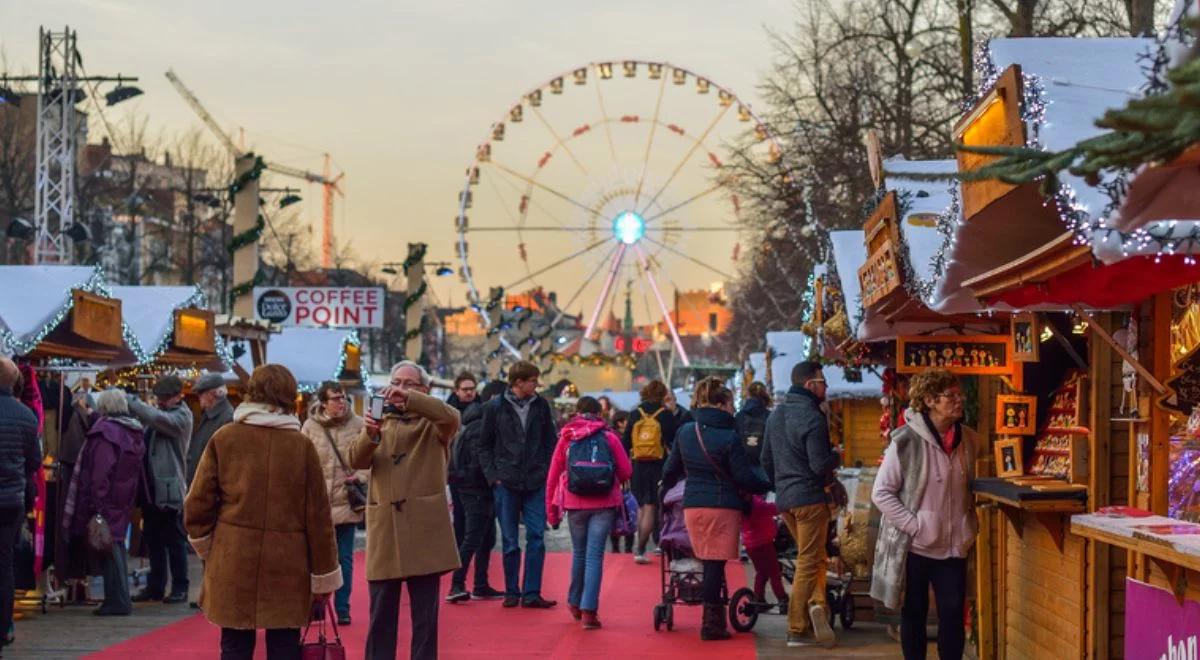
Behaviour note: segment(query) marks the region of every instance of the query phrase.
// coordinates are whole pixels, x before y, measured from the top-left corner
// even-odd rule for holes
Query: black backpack
[[[577,495],[605,495],[611,492],[614,484],[615,470],[613,458],[603,429],[584,439],[573,442],[569,445],[567,452],[567,491]]]

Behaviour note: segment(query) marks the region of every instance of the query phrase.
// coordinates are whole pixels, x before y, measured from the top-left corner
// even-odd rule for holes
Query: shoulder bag
[[[700,428],[700,424],[697,420],[694,424],[695,433],[701,450],[705,457],[713,468],[719,479],[728,482],[734,489],[736,496],[742,501],[741,510],[743,514],[748,515],[752,509],[753,503],[752,495],[739,488],[736,483],[724,468],[715,461],[707,450]]]
[[[327,427],[322,426],[325,435],[336,457],[346,474],[344,481],[348,504],[354,513],[360,513],[366,508],[367,500],[366,487],[354,478],[354,473],[345,462],[336,445],[331,433]]]

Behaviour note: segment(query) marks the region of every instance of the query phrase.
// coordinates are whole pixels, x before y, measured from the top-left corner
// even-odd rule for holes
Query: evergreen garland
[[[410,268],[423,259],[427,251],[427,245],[424,243],[418,243],[407,257],[402,264],[404,274],[407,275]]]
[[[232,237],[227,247],[229,254],[233,255],[239,250],[255,243],[261,238],[266,223],[263,215],[259,213],[253,227]],[[232,203],[236,195],[252,182],[258,180],[266,168],[266,164],[262,157],[250,155],[254,157],[254,162],[250,169],[235,178],[228,188],[228,192]],[[263,282],[265,278],[265,272],[259,267],[250,281],[239,283],[231,287],[229,302],[231,311],[236,300],[250,293],[254,287]]]

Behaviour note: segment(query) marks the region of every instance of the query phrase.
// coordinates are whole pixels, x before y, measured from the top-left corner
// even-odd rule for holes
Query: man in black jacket
[[[0,636],[6,635],[12,623],[14,590],[13,562],[15,549],[21,528],[25,521],[25,504],[26,484],[41,465],[42,456],[38,436],[38,422],[33,412],[13,396],[13,388],[19,377],[18,367],[10,360],[0,356]],[[29,383],[27,387],[37,387],[37,383]]]
[[[558,437],[550,407],[545,399],[536,395],[541,370],[528,361],[518,361],[508,369],[509,387],[504,393],[484,405],[477,451],[487,480],[493,487],[494,499],[501,528],[505,582],[504,607],[550,608],[558,603],[541,597],[541,585],[545,551],[543,538],[546,523],[545,490],[549,465]],[[525,524],[526,542],[523,586],[520,579],[521,553],[518,537],[520,521]]]
[[[841,460],[831,446],[826,416],[820,407],[825,398],[827,388],[821,365],[816,362],[807,361],[796,364],[791,373],[792,385],[784,399],[768,417],[761,463],[774,484],[777,495],[776,505],[797,545],[796,565],[788,612],[789,623],[788,646],[803,646],[815,643],[830,647],[835,643],[825,596],[825,581],[827,558],[825,549],[830,517],[826,490],[836,482],[835,470]],[[816,639],[807,637],[810,629]]]
[[[488,572],[491,553],[496,541],[495,516],[491,488],[483,472],[476,449],[482,420],[482,404],[495,396],[486,387],[482,393],[477,393],[478,382],[473,374],[464,371],[455,380],[454,391],[446,402],[460,411],[462,425],[452,446],[449,477],[453,506],[454,528],[460,556],[461,567],[453,573],[448,602],[455,603],[469,600],[473,597],[479,599],[495,599],[504,595],[488,584]],[[473,558],[475,567],[473,592],[466,591],[466,576]]]

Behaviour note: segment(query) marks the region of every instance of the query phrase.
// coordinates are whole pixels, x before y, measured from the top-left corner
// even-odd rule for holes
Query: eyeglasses
[[[326,403],[337,402],[344,402],[347,400],[345,395],[332,395],[327,397],[325,401]]]
[[[806,382],[811,383],[825,384],[827,383],[826,379],[822,378],[813,378],[815,379],[810,379]]]
[[[937,395],[937,398],[942,399],[947,399],[955,401],[965,400],[965,395],[960,391],[948,391]]]
[[[470,386],[472,387],[461,387],[457,389],[462,392],[473,392],[477,391],[475,386]]]

